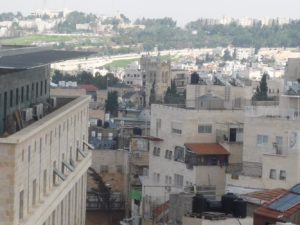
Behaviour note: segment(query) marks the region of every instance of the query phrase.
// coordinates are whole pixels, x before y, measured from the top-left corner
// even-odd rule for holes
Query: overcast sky
[[[179,25],[201,17],[218,18],[223,16],[240,17],[283,17],[300,18],[300,0],[0,0],[1,4],[1,8],[0,11],[19,11],[27,13],[34,10],[43,8],[52,9],[61,9],[66,8],[72,10],[77,10],[96,13],[98,14],[113,15],[119,12],[123,13],[131,19],[142,17],[155,17],[155,18],[168,16],[173,18],[178,21]]]

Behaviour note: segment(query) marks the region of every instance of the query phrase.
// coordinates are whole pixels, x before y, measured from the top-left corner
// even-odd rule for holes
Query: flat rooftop
[[[38,133],[41,129],[42,130],[48,126],[59,117],[61,117],[75,109],[84,101],[88,103],[90,100],[90,96],[70,97],[61,97],[57,97],[57,106],[54,108],[45,108],[42,119],[37,120],[33,119],[27,122],[23,122],[23,127],[19,130],[13,133],[5,133],[0,136],[0,143],[16,143],[25,139],[30,136],[34,133]]]
[[[79,58],[85,58],[95,53],[91,52],[73,51],[55,50],[40,50],[42,51],[27,52],[27,51],[23,53],[10,55],[5,55],[1,57],[0,58],[0,69],[4,69],[9,70],[9,69],[18,70],[33,68],[58,62],[63,61]]]

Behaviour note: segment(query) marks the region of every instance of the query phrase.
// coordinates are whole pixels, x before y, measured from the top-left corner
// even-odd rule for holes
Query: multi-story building
[[[159,138],[161,141],[150,142],[149,159],[149,174],[143,183],[145,202],[144,214],[152,207],[146,207],[146,205],[153,204],[157,206],[168,200],[170,193],[176,193],[184,191],[186,187],[196,186],[199,187],[209,187],[214,189],[216,195],[220,196],[225,190],[225,169],[228,164],[235,164],[240,161],[241,156],[243,131],[242,127],[243,117],[243,110],[194,110],[153,104],[151,108],[151,136]]]
[[[287,64],[286,68],[285,75],[286,80],[291,81],[298,81],[300,78],[300,58],[289,58]]]
[[[140,60],[141,70],[143,77],[143,86],[145,91],[146,97],[146,104],[149,105],[150,100],[151,90],[154,90],[155,100],[158,101],[163,102],[164,97],[168,87],[171,85],[171,64],[169,60],[168,61],[164,61],[162,60],[160,55],[156,56],[147,55],[143,55]]]
[[[279,106],[251,106],[246,108],[244,127],[244,133],[245,137],[243,150],[242,163],[242,170],[239,172],[229,173],[227,176],[227,185],[232,186],[262,189],[281,188],[290,188],[297,183],[300,178],[299,169],[300,146],[299,133],[300,122],[299,118],[300,106],[300,99],[299,95],[294,95],[286,94],[281,96]]]
[[[139,62],[134,62],[128,66],[125,70],[124,73],[123,80],[125,84],[130,85],[141,87],[143,86],[143,79],[140,67],[141,66],[137,63]]]
[[[41,50],[32,52],[20,50],[16,51],[9,51],[9,55],[2,54],[0,61],[0,112],[1,119],[0,125],[1,173],[0,177],[1,181],[0,187],[2,195],[0,202],[0,224],[13,225],[19,224],[38,225],[76,224],[81,225],[85,223],[86,181],[87,177],[86,172],[91,163],[91,154],[87,151],[88,141],[88,107],[90,99],[86,96],[75,98],[50,98],[50,91],[49,87],[50,81],[50,63],[57,61],[86,56],[85,53],[68,52],[51,50]]]
[[[171,79],[174,80],[176,87],[176,89],[179,94],[183,94],[186,90],[187,86],[190,82],[191,75],[190,71],[186,70],[174,69],[172,69],[171,74]]]

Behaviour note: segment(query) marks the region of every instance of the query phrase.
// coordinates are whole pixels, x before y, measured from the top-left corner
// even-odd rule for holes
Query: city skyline
[[[194,0],[190,0],[175,2],[170,0],[160,1],[156,0],[150,1],[129,0],[125,1],[117,0],[106,1],[86,0],[83,5],[82,1],[76,0],[72,1],[68,0],[41,0],[36,1],[30,0],[25,2],[20,0],[10,0],[12,1],[2,3],[1,12],[6,12],[10,11],[15,12],[19,11],[26,14],[36,10],[45,9],[54,9],[63,10],[61,9],[75,10],[106,15],[114,15],[121,12],[133,20],[144,17],[149,18],[154,18],[171,17],[178,22],[179,25],[183,25],[199,18],[220,18],[224,16],[228,16],[236,18],[250,17],[251,18],[260,18],[265,17],[274,18],[278,17],[299,18],[297,9],[300,7],[300,2],[295,0],[277,1],[261,1],[255,0],[247,2],[243,2],[235,0],[224,1],[216,0],[212,0],[208,2],[201,2]],[[17,4],[19,8],[15,8]]]

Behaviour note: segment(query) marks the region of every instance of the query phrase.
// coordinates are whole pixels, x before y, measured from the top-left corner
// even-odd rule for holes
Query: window
[[[44,95],[43,94],[43,81],[41,81],[40,84],[40,96]]]
[[[174,174],[174,186],[179,187],[183,187],[183,176],[178,174]]]
[[[36,189],[37,183],[35,178],[33,181],[33,182],[32,186],[33,184],[32,191],[32,204],[33,206],[36,205]]]
[[[175,161],[179,161],[183,162],[184,160],[184,148],[182,147],[176,146],[175,148],[174,155],[174,159]]]
[[[16,88],[16,97],[15,95],[16,99],[16,105],[20,104],[19,103],[19,90],[20,89]]]
[[[45,96],[47,93],[47,80],[45,80],[44,82],[44,86]]]
[[[37,81],[36,86],[36,90],[35,88],[36,94],[36,99],[38,96],[39,86],[38,88],[39,85]]]
[[[157,129],[160,129],[161,127],[161,119],[156,119],[156,125]]]
[[[282,155],[283,151],[282,153],[283,147],[283,137],[281,136],[276,136],[276,140],[273,144],[273,146],[276,152],[276,154],[281,155]]]
[[[23,219],[24,215],[24,192],[23,189],[20,193],[19,200],[19,219]]]
[[[279,179],[282,180],[286,180],[286,171],[284,170],[280,170],[280,174]]]
[[[268,143],[268,136],[266,135],[257,135],[257,145],[267,145]]]
[[[160,156],[160,148],[156,147],[154,147],[153,151],[153,155],[156,156]]]
[[[212,125],[199,125],[198,128],[198,133],[210,133],[208,134],[212,133]]]
[[[171,133],[176,134],[177,134],[181,135],[182,133],[182,128],[183,124],[180,122],[173,122],[175,121],[171,122]]]
[[[43,195],[45,196],[47,192],[46,188],[47,186],[47,171],[45,168],[43,176]]]
[[[165,153],[165,158],[168,159],[172,159],[172,151],[168,150],[166,150]]]
[[[24,101],[24,87],[21,87],[21,103],[25,102]]]
[[[276,170],[275,169],[271,169],[270,172],[269,178],[272,179],[276,179]]]
[[[159,173],[155,173],[154,171],[153,176],[153,180],[155,183],[159,183],[160,181],[160,174]]]
[[[167,185],[171,185],[172,183],[172,177],[167,175],[166,177],[165,175],[165,184]]]

